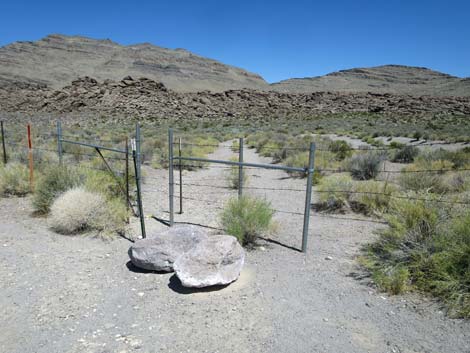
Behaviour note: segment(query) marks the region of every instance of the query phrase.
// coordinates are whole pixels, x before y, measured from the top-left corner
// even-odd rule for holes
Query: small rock
[[[333,257],[329,256],[325,257],[325,260],[333,260]]]

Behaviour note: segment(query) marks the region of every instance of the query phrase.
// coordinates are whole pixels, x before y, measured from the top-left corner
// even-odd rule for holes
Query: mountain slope
[[[25,87],[29,85],[46,85],[51,88],[57,89],[66,85],[81,76],[91,76],[101,80],[109,79],[119,80],[128,75],[135,77],[144,77],[164,83],[170,89],[182,92],[199,91],[203,90],[220,91],[229,89],[250,88],[262,88],[269,87],[262,77],[242,69],[220,63],[214,60],[202,57],[182,49],[171,50],[146,43],[127,46],[123,46],[109,40],[97,40],[78,36],[50,35],[36,42],[16,42],[0,48],[0,86],[15,85],[19,87]]]
[[[442,73],[425,68],[397,65],[386,65],[369,68],[357,68],[335,72],[322,76],[307,78],[300,78],[290,79],[271,84],[271,89],[279,92],[298,93],[304,93],[324,91],[349,92],[355,93],[360,92],[388,93],[418,95],[449,96],[470,96],[470,78],[461,78]]]

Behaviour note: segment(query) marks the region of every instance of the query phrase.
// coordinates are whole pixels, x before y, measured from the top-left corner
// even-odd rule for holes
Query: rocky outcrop
[[[346,93],[320,92],[297,94],[274,92],[264,92],[253,90],[232,90],[216,93],[206,91],[194,93],[179,93],[171,90],[161,83],[145,78],[133,78],[129,76],[120,81],[106,80],[102,82],[90,77],[86,77],[75,80],[70,85],[55,91],[38,86],[25,89],[17,87],[5,89],[0,88],[0,112],[10,112],[30,114],[58,114],[62,116],[76,113],[93,116],[111,116],[148,118],[153,119],[161,117],[176,119],[207,118],[249,118],[253,119],[295,117],[307,118],[322,114],[358,112],[411,116],[417,117],[436,113],[448,115],[470,115],[470,97],[442,97],[399,95],[384,93]]]
[[[245,254],[243,249],[235,237],[226,235],[215,235],[205,239],[199,243],[193,248],[178,258],[174,264],[174,269],[183,286],[199,288],[217,285],[226,285],[236,280],[239,276],[244,264]]]

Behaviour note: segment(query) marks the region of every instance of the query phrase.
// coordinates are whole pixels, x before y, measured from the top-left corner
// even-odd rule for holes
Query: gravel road
[[[95,353],[116,352],[371,352],[470,352],[470,321],[448,319],[437,304],[415,294],[390,297],[373,289],[357,266],[356,258],[362,245],[374,238],[374,230],[384,226],[353,215],[340,215],[343,219],[334,219],[312,213],[308,253],[304,254],[292,249],[301,245],[302,216],[276,212],[278,232],[269,236],[274,241],[264,241],[261,248],[247,252],[246,265],[239,280],[228,287],[202,291],[183,289],[174,275],[143,272],[129,266],[127,252],[129,241],[119,238],[108,241],[83,236],[69,237],[50,232],[45,218],[33,218],[29,198],[7,198],[0,201],[0,352],[15,353],[91,352]],[[225,189],[187,185],[196,184],[226,187],[226,168],[211,168],[184,174],[184,212],[175,216],[176,221],[198,223],[218,227],[218,214],[225,201],[237,192]],[[168,219],[167,172],[145,168],[146,181],[143,187],[145,214]],[[304,189],[306,180],[287,178],[285,172],[249,169],[249,187]],[[277,210],[302,213],[304,200],[303,192],[248,189],[246,191],[268,199]],[[149,233],[164,228],[163,224],[148,218],[146,224]],[[226,158],[233,154],[229,148],[221,147],[211,157]],[[256,162],[270,162],[247,149],[246,160]],[[139,225],[134,219],[131,230],[136,233]]]

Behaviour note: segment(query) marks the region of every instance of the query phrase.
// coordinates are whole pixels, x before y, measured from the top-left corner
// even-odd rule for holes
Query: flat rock
[[[226,285],[236,280],[239,276],[244,264],[245,254],[243,249],[235,237],[227,235],[215,235],[206,238],[200,242],[193,248],[177,259],[174,264],[174,269],[183,286],[200,288],[217,285]]]
[[[160,233],[149,234],[147,238],[136,241],[129,249],[128,252],[132,264],[139,268],[158,271],[169,272],[173,272],[173,265],[177,258],[193,248],[200,242],[208,237],[206,231],[202,228],[190,225],[176,225]]]

